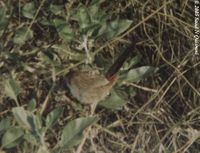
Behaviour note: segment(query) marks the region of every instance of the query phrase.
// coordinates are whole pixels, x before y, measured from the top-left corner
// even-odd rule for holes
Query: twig
[[[54,85],[55,87],[54,82],[46,97],[43,103],[41,108],[40,113],[42,115],[48,104],[49,99],[52,91],[53,91]]]
[[[145,91],[154,92],[152,93],[157,93],[159,91],[157,89],[153,89],[146,87],[141,86],[133,83],[125,83],[125,84],[135,87],[139,89],[141,89]]]

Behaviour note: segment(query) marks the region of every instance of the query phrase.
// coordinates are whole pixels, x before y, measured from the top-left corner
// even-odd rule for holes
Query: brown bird
[[[134,45],[130,45],[118,58],[114,63],[109,69],[105,75],[93,74],[92,72],[84,71],[80,72],[76,71],[74,72],[70,72],[67,77],[67,84],[73,97],[77,99],[79,101],[84,104],[92,104],[97,103],[104,99],[110,92],[112,88],[115,84],[118,78],[118,77],[117,73],[125,61],[130,55],[130,54],[133,50]]]

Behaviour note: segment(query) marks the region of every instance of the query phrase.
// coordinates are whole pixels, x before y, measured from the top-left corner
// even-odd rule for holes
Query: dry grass
[[[94,50],[96,55],[106,55],[107,59],[111,60],[119,55],[121,48],[131,41],[130,36],[136,37],[137,45],[135,52],[142,55],[142,61],[135,66],[150,65],[159,68],[159,71],[154,75],[134,84],[128,83],[123,85],[136,90],[136,96],[130,94],[127,104],[119,111],[112,111],[98,106],[96,113],[101,119],[92,128],[89,138],[87,139],[82,152],[89,153],[200,153],[200,81],[199,77],[200,71],[200,65],[199,56],[194,55],[194,15],[193,2],[186,0],[169,1],[165,0],[161,2],[154,0],[141,1],[137,0],[119,0],[103,2],[102,9],[110,12],[113,18],[118,17],[133,20],[132,26],[124,33],[114,38],[110,41],[97,43]],[[63,114],[58,123],[50,130],[49,134],[45,136],[50,148],[54,145],[62,128],[67,122],[80,116],[85,116],[88,111],[87,106],[82,106],[68,97],[69,93],[63,85],[62,79],[69,69],[87,67],[83,60],[77,60],[71,61],[68,54],[75,54],[74,51],[70,53],[70,46],[64,43],[66,49],[69,53],[58,52],[55,48],[55,44],[62,44],[62,40],[58,36],[54,28],[40,24],[38,20],[41,16],[46,15],[48,5],[48,1],[36,1],[38,5],[36,14],[33,19],[27,19],[22,16],[19,7],[27,2],[26,0],[8,2],[4,0],[0,3],[1,6],[6,6],[10,15],[8,26],[3,32],[0,38],[0,80],[2,86],[0,92],[0,119],[11,116],[11,109],[16,106],[16,103],[5,95],[3,85],[5,80],[10,76],[14,76],[21,86],[22,90],[18,96],[19,106],[25,106],[33,98],[37,101],[37,106],[35,112],[42,112],[44,116],[54,108],[62,105],[65,109]],[[22,45],[15,45],[12,40],[16,29],[23,24],[27,24],[29,29],[33,30],[35,36]],[[36,148],[25,142],[20,142],[26,145],[19,145],[14,149],[8,150],[4,149],[5,152],[34,152]],[[65,7],[67,11],[73,10],[78,5],[78,1],[66,3]],[[54,66],[45,58],[47,54],[55,62]],[[56,1],[52,0],[51,3],[64,5],[64,1],[60,0]],[[95,69],[95,62],[91,67]],[[89,1],[84,1],[85,4],[89,4]],[[72,153],[73,149],[68,152]]]

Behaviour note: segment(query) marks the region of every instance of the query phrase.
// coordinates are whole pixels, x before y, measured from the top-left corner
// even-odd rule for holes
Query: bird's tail
[[[135,44],[133,41],[132,44],[126,48],[124,52],[120,55],[111,67],[110,67],[105,75],[105,77],[109,80],[110,80],[114,77],[112,76],[115,76],[122,66],[127,59],[132,55],[133,51],[135,48]]]

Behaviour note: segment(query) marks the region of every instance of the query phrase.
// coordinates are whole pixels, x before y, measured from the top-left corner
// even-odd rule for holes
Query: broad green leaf
[[[95,16],[91,16],[91,19],[93,23],[97,23],[101,25],[102,26],[105,24],[106,25],[109,18],[109,14],[104,12],[105,11],[98,11],[96,15]]]
[[[58,33],[61,38],[66,41],[70,41],[74,39],[74,33],[72,29],[71,29],[69,25],[67,25],[65,21],[60,19],[54,19],[54,26],[55,26]]]
[[[82,135],[83,130],[85,129],[92,124],[98,120],[98,118],[96,117],[88,117],[86,118],[80,118],[70,121],[64,128],[62,132],[61,139],[59,143],[60,147],[63,147],[68,148],[73,146],[77,144],[78,140],[79,142]]]
[[[24,110],[24,108],[22,107],[16,107],[12,109],[13,114],[16,120],[19,125],[20,126],[26,129],[28,129],[33,131],[40,132],[38,131],[42,128],[41,117],[42,116],[36,115],[35,115],[31,112]]]
[[[23,7],[22,12],[23,16],[29,18],[29,19],[33,19],[35,15],[37,10],[36,9],[34,2],[32,1],[33,2],[26,3]]]
[[[30,133],[26,133],[23,138],[28,142],[36,146],[37,146],[39,142],[36,138],[35,135],[34,135]]]
[[[104,33],[104,35],[102,36],[104,36],[108,39],[110,39],[122,33],[127,30],[132,23],[132,21],[130,20],[125,20],[127,19],[119,20],[120,19],[109,22],[105,29],[105,27],[101,27],[104,28],[103,30],[105,30]]]
[[[96,29],[93,33],[95,33],[92,35],[94,35],[98,38],[100,38],[107,39],[107,38],[106,34],[108,29],[107,28],[107,23],[105,22],[103,22],[100,27],[101,28]]]
[[[7,95],[8,96],[16,101],[17,101],[17,97],[20,92],[20,87],[16,80],[12,79],[14,78],[9,78],[11,79],[6,80],[4,85],[5,89],[5,92]]]
[[[136,95],[136,92],[134,87],[130,86],[124,86],[118,83],[116,86],[115,91],[117,95],[125,101],[129,101],[130,99],[130,97],[132,97]]]
[[[63,39],[67,41],[75,39],[74,38],[74,33],[70,27],[66,25],[66,26],[61,28],[59,32],[60,37]]]
[[[36,107],[36,100],[35,99],[31,99],[27,106],[27,110],[29,111],[33,111]]]
[[[123,81],[132,82],[140,81],[141,80],[150,75],[154,74],[158,69],[154,67],[150,66],[141,66],[143,67],[136,68],[129,71],[127,75],[123,75],[122,78]]]
[[[56,45],[56,44],[51,47],[53,48],[58,52],[63,55],[62,57],[64,60],[66,56],[66,59],[69,59],[70,56],[70,59],[80,61],[85,59],[86,57],[85,53],[80,52],[82,53],[80,53],[74,50],[69,48],[68,46],[62,44],[60,45]]]
[[[38,19],[38,23],[39,21],[42,25],[49,26],[55,26],[53,22],[49,20],[45,17],[41,17]]]
[[[100,11],[100,7],[99,5],[105,0],[93,0],[90,5],[87,9],[89,13],[91,22],[93,23],[91,24],[98,24],[100,27],[102,24],[106,24],[107,15],[109,15],[103,11]]]
[[[8,129],[11,125],[11,119],[12,118],[8,117],[3,119],[0,121],[0,136],[2,133],[3,132]]]
[[[97,37],[98,34],[97,31],[101,26],[100,24],[92,24],[91,22],[91,24],[87,26],[87,27],[82,29],[80,34],[83,35],[87,35],[88,37],[92,37],[93,38]]]
[[[141,58],[142,58],[141,55],[137,54],[139,55],[137,55],[133,58],[132,58],[130,62],[124,63],[123,70],[125,70],[125,71],[130,69],[135,65],[140,62]]]
[[[55,14],[56,15],[58,15],[62,13],[63,11],[64,13],[63,6],[64,5],[55,5],[51,4],[49,8],[51,12]]]
[[[90,15],[87,8],[83,5],[80,5],[78,9],[77,9],[75,14],[73,15],[73,19],[77,21],[79,23],[80,29],[83,29],[87,27],[88,26],[90,26],[91,22]]]
[[[110,96],[100,103],[99,104],[99,105],[104,107],[108,109],[116,110],[120,110],[126,103],[126,101],[121,98],[116,92],[112,91]]]
[[[0,31],[6,28],[7,27],[8,19],[8,15],[6,15],[7,9],[6,8],[1,6],[0,9]],[[1,36],[1,32],[0,34]]]
[[[93,16],[95,17],[99,11],[99,6],[96,4],[91,5],[88,9],[90,14],[92,18],[91,18],[92,20]]]
[[[38,132],[36,133],[40,135],[40,134],[42,126],[42,123],[40,114],[38,114],[34,115],[33,113],[29,112],[27,113],[31,113],[30,114],[28,117],[28,119],[27,119],[31,127],[32,131]]]
[[[23,107],[16,107],[12,109],[13,114],[16,120],[19,125],[20,126],[27,129],[31,129],[31,126],[28,120],[29,115],[30,117],[30,112],[29,114],[26,110],[25,111]]]
[[[13,38],[14,43],[23,45],[26,41],[32,38],[33,38],[33,33],[31,29],[27,29],[29,28],[25,26],[21,26],[23,27],[18,28],[15,34],[14,39]]]
[[[100,30],[102,26],[100,24],[96,24],[93,28],[92,26],[92,29],[89,29],[88,32],[88,36],[90,36],[94,39],[95,39],[101,35],[99,32],[99,28]]]
[[[8,129],[4,135],[3,134],[2,141],[2,147],[7,148],[11,148],[15,146],[19,143],[19,139],[23,136],[24,132],[21,128],[15,127]]]
[[[62,114],[64,109],[60,107],[55,109],[47,115],[46,120],[46,128],[48,128],[52,126],[53,126],[53,125],[59,118]]]

